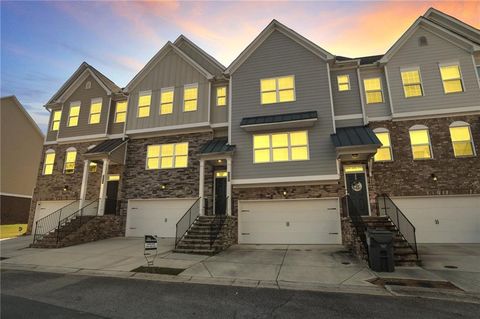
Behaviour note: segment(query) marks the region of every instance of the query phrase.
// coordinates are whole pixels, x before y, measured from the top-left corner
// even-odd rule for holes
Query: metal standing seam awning
[[[230,156],[234,153],[235,149],[235,145],[230,145],[227,138],[221,137],[223,138],[215,138],[209,141],[203,145],[200,149],[200,157],[209,158]]]
[[[97,145],[83,154],[85,159],[94,160],[101,160],[106,158],[110,159],[113,163],[120,164],[124,164],[126,149],[126,145],[129,140],[120,138],[118,139],[112,139],[106,140]]]
[[[247,117],[242,119],[240,125],[241,128],[247,131],[255,131],[275,129],[293,128],[313,126],[318,119],[317,111],[307,111],[305,112],[290,113],[282,114],[251,117]]]
[[[380,141],[370,127],[366,126],[354,126],[352,127],[347,127],[337,128],[335,133],[331,135],[332,142],[336,148],[337,157],[343,160],[361,160],[368,159],[375,154],[378,148],[382,146]]]

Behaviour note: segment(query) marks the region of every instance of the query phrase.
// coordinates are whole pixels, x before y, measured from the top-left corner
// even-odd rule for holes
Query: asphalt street
[[[480,305],[471,303],[455,302],[418,298],[379,296],[351,294],[301,291],[178,283],[170,283],[155,281],[70,275],[12,270],[3,270],[1,274],[1,318],[166,318],[386,318],[390,319],[395,318],[477,318],[480,311]]]

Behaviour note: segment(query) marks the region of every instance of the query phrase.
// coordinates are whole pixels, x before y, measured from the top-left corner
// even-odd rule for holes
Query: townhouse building
[[[36,245],[54,247],[119,235],[176,237],[177,251],[212,253],[233,243],[268,244],[344,244],[361,255],[364,241],[362,232],[367,226],[391,229],[398,233],[397,261],[416,262],[417,256],[416,243],[480,243],[480,162],[477,157],[480,132],[480,31],[433,8],[416,20],[385,54],[358,58],[335,56],[276,20],[272,21],[227,68],[184,36],[166,44],[122,90],[92,66],[84,63],[46,105],[51,117],[30,216],[30,228],[35,234]]]

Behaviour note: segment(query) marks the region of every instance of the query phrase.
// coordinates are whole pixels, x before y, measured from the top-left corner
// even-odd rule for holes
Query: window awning
[[[336,148],[337,156],[342,159],[346,160],[367,159],[375,154],[377,150],[382,144],[370,127],[366,126],[356,126],[350,127],[337,128],[335,134],[331,134],[332,141]]]
[[[125,139],[119,138],[121,139],[110,139],[102,142],[89,150],[82,155],[87,159],[94,160],[101,160],[107,158],[113,162],[117,164],[124,164],[125,153],[126,151],[126,145],[129,139]]]
[[[200,150],[200,155],[224,154],[226,153],[230,154],[234,152],[235,150],[235,146],[233,145],[228,144],[228,139],[226,138],[214,138],[203,145]]]
[[[291,113],[283,114],[262,116],[252,117],[243,118],[240,124],[241,128],[247,131],[256,131],[274,129],[292,128],[299,127],[305,127],[312,126],[318,119],[317,111],[308,111],[306,112]]]

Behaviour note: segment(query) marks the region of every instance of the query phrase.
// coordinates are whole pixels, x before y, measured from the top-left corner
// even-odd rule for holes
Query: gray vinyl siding
[[[48,125],[46,136],[46,141],[54,141],[57,139],[57,135],[58,131],[53,131],[51,130],[52,126],[53,116],[54,111],[62,110],[61,109],[61,107],[56,107],[58,108],[53,108],[50,113],[50,115]],[[63,118],[63,113],[62,116]]]
[[[176,46],[182,51],[188,55],[191,58],[200,65],[211,74],[219,76],[222,75],[222,70],[221,70],[210,62],[208,59],[195,48],[185,41],[180,41]]]
[[[363,126],[363,119],[358,119],[340,120],[336,120],[335,123],[336,127],[344,127],[359,126]]]
[[[332,89],[332,93],[334,105],[334,110],[335,116],[344,115],[358,114],[362,114],[361,101],[359,88],[358,84],[357,69],[349,69],[347,70],[332,70],[331,73]],[[338,86],[337,75],[348,75],[350,82],[350,91],[339,91]]]
[[[109,97],[106,92],[92,76],[89,76],[65,102],[64,102],[58,138],[81,137],[81,136],[97,134],[105,134],[107,121]],[[102,98],[102,106],[100,123],[96,124],[88,124],[91,100],[95,98]],[[78,126],[68,127],[67,124],[70,108],[70,102],[81,101]],[[85,89],[85,84],[87,81],[91,81],[91,89]]]
[[[387,65],[394,112],[396,114],[404,112],[430,111],[440,109],[450,109],[460,107],[465,107],[480,106],[480,90],[474,68],[471,54],[458,47],[450,42],[443,39],[421,27],[415,33],[393,56]],[[444,63],[447,62],[459,62],[465,91],[461,93],[445,94],[443,88],[439,67],[439,63]],[[405,98],[402,83],[400,69],[406,67],[414,67],[419,65],[424,92],[424,96],[419,97]],[[428,42],[428,46],[422,47],[418,46],[418,37],[425,36]]]
[[[123,133],[124,129],[124,124],[126,123],[115,123],[114,120],[115,122],[116,105],[117,101],[112,101],[111,104],[109,117],[109,121],[108,134],[119,134]]]
[[[232,75],[233,91],[231,133],[231,144],[237,145],[233,161],[233,179],[249,179],[336,174],[336,156],[334,147],[330,139],[330,135],[333,131],[333,126],[327,67],[326,63],[297,43],[275,30],[238,69]],[[318,111],[318,120],[313,127],[308,127],[310,160],[273,163],[253,164],[253,133],[244,131],[239,125],[242,118],[246,117],[299,112],[304,111]],[[295,75],[296,101],[283,103],[263,105],[260,102],[260,79],[290,75]],[[293,131],[302,129],[289,129],[284,131]]]
[[[182,58],[171,50],[163,59],[158,62],[155,66],[138,84],[130,94],[127,115],[127,130],[144,129],[188,124],[204,122],[208,122],[208,99],[209,83],[208,79]],[[183,112],[183,95],[184,85],[191,84],[198,83],[198,98],[196,111],[188,112]],[[160,96],[161,88],[174,87],[174,98],[173,113],[166,115],[160,115]],[[150,113],[150,117],[137,118],[139,92],[152,90]]]
[[[224,83],[217,83],[212,85],[211,100],[211,116],[210,120],[212,124],[221,123],[227,123],[228,121],[229,95],[228,81]],[[227,87],[226,88],[227,100],[227,104],[224,106],[217,106],[216,103],[216,89],[217,87],[221,87],[223,86]]]
[[[371,67],[373,68],[368,68],[360,69],[361,85],[361,93],[363,97],[365,105],[365,110],[367,117],[383,117],[391,115],[391,110],[390,105],[387,85],[383,68]],[[376,77],[380,77],[382,82],[383,103],[379,103],[367,104],[366,99],[363,82],[364,79],[373,78]]]

